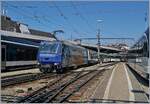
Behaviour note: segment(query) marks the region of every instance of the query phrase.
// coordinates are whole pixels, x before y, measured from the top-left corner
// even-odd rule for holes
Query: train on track
[[[149,47],[150,49],[149,44],[149,29],[148,27],[146,31],[145,31],[143,36],[133,45],[129,51],[129,56],[130,54],[133,56],[128,59],[128,63],[130,66],[131,67],[134,69],[136,69],[136,70],[143,78],[148,79],[149,79],[149,75],[148,70],[150,66],[149,61]]]
[[[93,64],[97,62],[96,57],[97,59],[97,52],[92,50],[90,50],[80,46],[67,41],[54,41],[52,42],[45,41],[41,42],[37,57],[38,62],[40,71],[44,73],[53,72],[51,71],[56,70],[57,73],[62,73],[67,68],[75,68],[79,66],[91,64]]]
[[[59,69],[62,67],[76,67],[81,65],[85,65],[95,63],[97,62],[97,52],[92,50],[90,50],[74,44],[72,44],[69,42],[60,42],[62,41],[48,42],[35,42],[31,40],[24,39],[12,37],[9,37],[1,36],[1,51],[2,55],[1,60],[1,71],[3,72],[19,70],[36,67],[40,66],[39,67],[42,72],[50,72],[53,70],[45,69],[45,66],[49,66],[46,64],[50,63],[49,67],[53,67],[54,69],[54,66],[60,67]],[[45,60],[47,54],[51,54],[48,57],[52,60]],[[61,66],[57,64],[61,63]],[[60,71],[62,70],[57,70],[57,72]],[[52,63],[56,65],[51,65]],[[40,63],[39,64],[39,65],[36,64]]]

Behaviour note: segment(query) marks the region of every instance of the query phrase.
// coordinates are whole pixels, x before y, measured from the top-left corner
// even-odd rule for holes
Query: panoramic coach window
[[[6,52],[5,48],[2,48],[2,58],[1,56],[3,62],[4,60],[5,62]]]

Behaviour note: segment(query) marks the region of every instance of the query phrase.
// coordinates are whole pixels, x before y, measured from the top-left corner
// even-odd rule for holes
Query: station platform
[[[14,76],[17,75],[28,74],[37,73],[41,73],[38,68],[33,68],[35,69],[31,69],[23,70],[13,71],[1,73],[1,78],[6,77]]]
[[[148,66],[144,65],[146,66],[140,66],[140,64],[132,63],[127,63],[127,65],[128,65],[133,69],[144,78],[147,79],[149,79]]]
[[[109,101],[114,103],[115,102],[134,102],[132,103],[137,102],[141,103],[146,102],[148,101],[148,97],[147,97],[145,92],[141,84],[135,77],[133,74],[126,65],[125,63],[118,63],[113,69],[113,70],[109,79],[107,82],[107,84],[105,84],[100,83],[95,90],[96,90],[94,94],[91,99],[94,99],[95,102],[100,102],[100,101],[104,102],[108,102]],[[103,91],[102,86],[104,86],[105,90],[103,93],[103,96],[100,95],[102,95],[101,91],[102,89]],[[148,85],[147,88],[148,90]],[[106,81],[104,82],[106,83]]]

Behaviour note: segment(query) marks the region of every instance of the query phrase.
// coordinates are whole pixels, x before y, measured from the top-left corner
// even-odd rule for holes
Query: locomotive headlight
[[[59,63],[54,63],[54,65],[59,65]]]
[[[37,61],[37,65],[40,65],[39,61],[38,63]]]

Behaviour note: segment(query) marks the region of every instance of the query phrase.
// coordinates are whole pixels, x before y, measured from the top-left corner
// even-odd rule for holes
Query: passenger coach
[[[24,68],[28,68],[35,67],[37,64],[36,57],[38,50],[39,44],[35,42],[24,39],[12,37],[1,36],[1,53],[2,51],[1,58],[1,71],[15,70],[19,68],[19,69]]]

